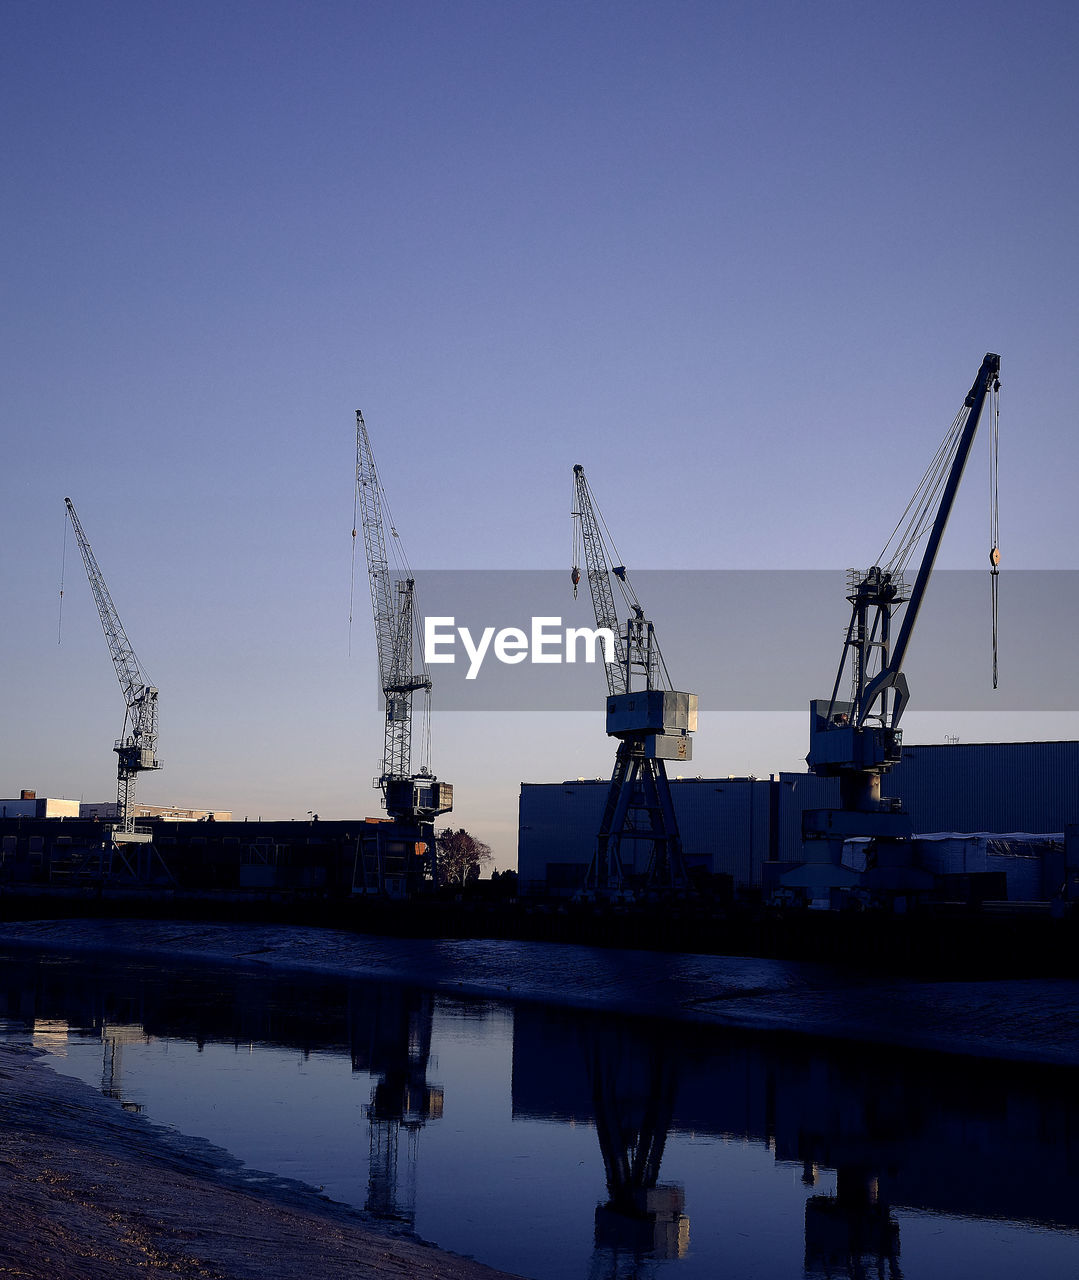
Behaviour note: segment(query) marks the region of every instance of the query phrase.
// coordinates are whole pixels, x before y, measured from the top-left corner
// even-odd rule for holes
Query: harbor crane
[[[124,698],[126,708],[123,734],[113,745],[118,758],[117,823],[111,833],[116,844],[150,843],[150,832],[135,828],[135,794],[138,774],[161,767],[156,755],[158,731],[158,689],[149,682],[136,656],[124,629],[95,556],[70,498],[65,498],[65,504],[80,550],[93,596],[96,603],[105,637]]]
[[[374,784],[382,790],[385,809],[401,831],[399,840],[375,829],[358,850],[355,890],[398,896],[411,890],[419,879],[434,878],[436,870],[433,820],[452,809],[453,786],[437,780],[429,768],[431,680],[424,663],[419,674],[415,672],[414,578],[395,525],[389,521],[395,564],[391,572],[382,510],[390,511],[375,463],[362,411],[356,410],[356,513],[353,530],[354,549],[358,527],[362,530],[369,575],[380,680],[385,706],[382,772]],[[413,696],[423,694],[421,768],[412,771],[413,729]]]
[[[606,732],[618,740],[615,764],[593,856],[586,875],[585,890],[600,893],[620,892],[627,887],[627,853],[633,872],[641,873],[636,851],[638,844],[650,848],[644,882],[649,889],[683,890],[690,885],[664,761],[689,761],[692,753],[691,733],[697,728],[697,695],[674,691],[651,622],[647,619],[592,495],[581,464],[573,467],[574,501],[574,563],[572,579],[576,596],[583,556],[597,627],[608,629],[614,638],[614,661],[605,663],[608,686]],[[624,628],[620,625],[615,605],[612,575],[630,612]]]
[[[931,887],[931,877],[911,866],[912,822],[897,798],[881,797],[881,777],[902,758],[901,718],[910,696],[903,664],[986,400],[991,399],[992,458],[991,573],[994,628],[994,687],[996,683],[996,610],[999,562],[995,485],[1000,356],[987,352],[968,395],[915,494],[875,565],[865,571],[849,570],[847,599],[853,608],[831,697],[812,701],[808,766],[815,775],[839,779],[840,809],[805,810],[802,820],[807,862],[780,877],[782,885],[803,890],[852,888],[857,883],[871,892],[900,893]],[[841,865],[844,839],[870,838],[867,871],[859,874]],[[904,572],[920,544],[924,547],[912,587]],[[845,670],[850,680],[846,697],[840,696]],[[893,637],[893,625],[901,608],[903,616]]]

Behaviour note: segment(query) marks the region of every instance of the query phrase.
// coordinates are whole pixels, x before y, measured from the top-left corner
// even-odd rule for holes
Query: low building
[[[36,791],[23,789],[18,799],[0,799],[0,818],[76,818],[80,816],[80,802],[76,800],[37,796]]]
[[[159,806],[137,803],[134,807],[134,819],[139,820],[180,821],[193,822],[213,820],[218,821],[232,821],[232,811],[202,809],[174,806]],[[103,821],[115,821],[119,816],[117,801],[107,802],[85,802],[80,805],[78,816]]]

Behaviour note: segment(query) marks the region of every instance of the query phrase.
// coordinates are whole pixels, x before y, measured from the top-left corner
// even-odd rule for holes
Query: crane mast
[[[607,733],[620,741],[593,857],[585,878],[585,890],[602,893],[622,891],[628,882],[623,847],[628,853],[640,842],[650,849],[644,881],[649,888],[685,889],[689,880],[664,760],[689,761],[693,744],[689,735],[697,728],[697,696],[673,691],[651,622],[646,617],[593,498],[581,464],[573,467],[574,497],[574,594],[581,577],[578,562],[583,554],[597,627],[608,628],[615,638],[615,661],[606,665],[608,686]],[[624,630],[619,624],[611,578],[613,574],[629,613]]]
[[[841,809],[807,810],[802,819],[808,862],[781,879],[788,886],[810,887],[814,880],[823,887],[829,879],[812,869],[832,865],[832,887],[851,887],[857,878],[840,865],[844,838],[870,837],[872,865],[859,882],[867,887],[898,891],[926,887],[909,863],[912,824],[896,799],[881,796],[881,777],[902,758],[901,719],[910,694],[902,667],[986,400],[999,392],[1000,356],[987,353],[960,411],[906,512],[875,565],[865,571],[849,570],[847,599],[853,608],[831,697],[811,702],[810,772],[839,780]],[[925,544],[913,585],[906,582],[905,569],[921,544]],[[990,553],[993,575],[997,572],[999,554],[995,544]],[[845,672],[850,680],[846,698],[839,697]],[[905,607],[896,632],[894,615]]]
[[[359,524],[363,534],[373,611],[380,684],[385,699],[383,768],[376,783],[382,790],[388,815],[421,835],[428,871],[433,873],[433,818],[452,809],[452,785],[439,782],[431,772],[425,754],[418,772],[412,770],[413,698],[417,692],[424,694],[423,722],[425,729],[429,719],[432,683],[426,671],[416,674],[414,663],[414,578],[406,562],[402,570],[390,570],[383,513],[384,495],[361,410],[356,410],[356,498]],[[386,891],[385,861],[380,854],[374,882],[378,892]],[[397,531],[390,522],[390,532],[400,546]]]
[[[114,833],[131,840],[136,834],[134,826],[136,782],[139,772],[161,768],[156,756],[158,729],[158,690],[146,678],[124,629],[95,556],[70,498],[65,498],[65,504],[80,550],[105,637],[126,705],[124,731],[113,747],[118,759],[117,810],[119,825]]]

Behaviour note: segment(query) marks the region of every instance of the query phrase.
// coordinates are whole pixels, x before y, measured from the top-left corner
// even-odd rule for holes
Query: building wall
[[[912,818],[915,832],[972,831],[1047,833],[1062,833],[1066,824],[1079,820],[1079,741],[913,745],[905,747],[900,764],[883,780],[883,793],[900,797]]]
[[[12,799],[0,799],[0,818],[9,817],[56,818],[78,818],[81,804],[76,800],[33,796],[28,798]]]
[[[671,792],[687,865],[730,876],[736,884],[760,884],[760,864],[770,855],[772,782],[748,778],[702,779],[671,780]],[[572,780],[559,784],[521,784],[519,815],[518,875],[523,892],[548,885],[564,891],[579,887],[596,848],[596,838],[609,788],[609,780]],[[628,871],[646,871],[646,865],[632,866],[625,856]],[[640,855],[642,865],[648,854],[642,841]]]

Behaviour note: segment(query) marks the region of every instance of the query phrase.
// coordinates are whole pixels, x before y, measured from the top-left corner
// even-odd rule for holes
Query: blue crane
[[[876,563],[866,571],[849,570],[847,599],[853,608],[831,697],[811,702],[810,746],[807,761],[811,773],[839,779],[840,809],[807,810],[802,818],[808,863],[782,878],[784,885],[810,887],[814,877],[823,887],[830,878],[810,868],[830,865],[836,870],[830,881],[836,888],[856,882],[840,865],[844,838],[871,838],[875,866],[859,881],[868,887],[890,890],[925,887],[909,864],[910,817],[895,798],[881,797],[881,777],[902,758],[901,719],[910,694],[902,667],[987,398],[995,405],[999,387],[1000,356],[987,352],[968,395],[915,494]],[[999,550],[996,544],[995,494],[990,555],[995,630]],[[904,575],[919,546],[923,547],[913,586]],[[850,684],[840,697],[845,672]],[[893,626],[902,609],[897,631]],[[995,443],[992,470],[995,476]]]
[[[614,661],[605,665],[608,687],[606,730],[618,740],[615,764],[593,856],[586,875],[585,889],[597,893],[619,892],[627,887],[626,850],[631,866],[638,870],[644,860],[635,857],[638,843],[649,847],[647,868],[642,878],[647,888],[687,889],[689,880],[664,760],[688,761],[693,751],[690,735],[697,727],[697,695],[674,691],[650,620],[646,617],[593,498],[581,464],[573,467],[574,497],[574,594],[581,578],[580,561],[583,555],[597,627],[609,629],[614,638]],[[612,575],[629,613],[624,627],[620,623],[615,604]]]

